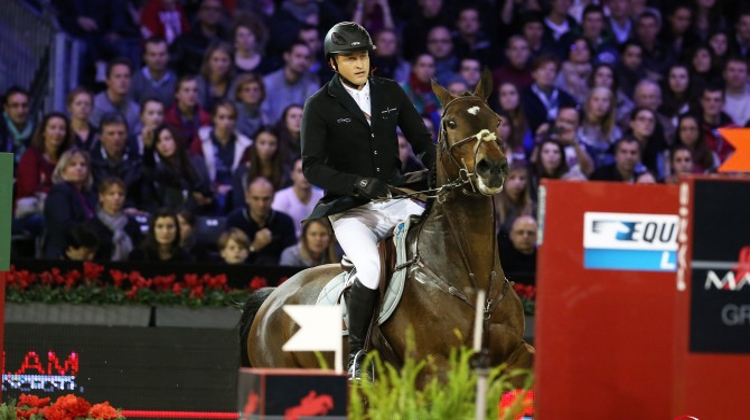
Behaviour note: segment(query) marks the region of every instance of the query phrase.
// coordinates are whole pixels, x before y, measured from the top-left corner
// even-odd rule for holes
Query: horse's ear
[[[431,79],[432,90],[436,95],[441,104],[441,107],[443,107],[454,98],[445,88],[436,83],[434,79]]]
[[[488,67],[485,66],[482,73],[482,76],[473,93],[475,97],[476,96],[482,97],[488,99],[492,91],[492,75]]]

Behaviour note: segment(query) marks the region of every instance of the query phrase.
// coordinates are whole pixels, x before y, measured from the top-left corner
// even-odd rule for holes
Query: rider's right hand
[[[359,195],[372,200],[389,197],[389,189],[387,184],[375,178],[369,178],[359,177],[355,183],[355,192]]]

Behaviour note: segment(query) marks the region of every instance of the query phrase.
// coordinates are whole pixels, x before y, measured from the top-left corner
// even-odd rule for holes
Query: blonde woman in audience
[[[90,158],[88,153],[77,148],[71,148],[62,154],[52,175],[53,185],[46,199],[44,210],[44,216],[46,227],[46,235],[43,247],[43,254],[49,258],[57,258],[64,250],[66,232],[72,225],[92,219],[96,208],[96,194],[92,191],[93,181]]]
[[[617,122],[627,118],[635,107],[632,99],[625,94],[619,86],[615,69],[612,65],[605,63],[600,63],[594,66],[594,67],[588,82],[588,88],[592,89],[599,86],[608,87],[615,95],[615,116]]]
[[[602,86],[596,86],[589,92],[584,103],[584,116],[583,121],[578,130],[578,137],[597,168],[612,162],[612,156],[610,150],[613,143],[623,135],[616,124],[615,99],[612,90]]]
[[[281,254],[280,263],[281,266],[313,267],[319,265],[333,263],[338,261],[333,233],[328,223],[323,220],[310,220],[305,223],[299,243],[286,248]]]

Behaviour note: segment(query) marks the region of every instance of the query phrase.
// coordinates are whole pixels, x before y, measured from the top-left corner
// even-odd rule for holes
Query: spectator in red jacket
[[[179,36],[189,30],[189,24],[184,10],[180,2],[173,0],[149,0],[141,12],[141,30],[145,38],[156,36],[163,37],[169,45]]]
[[[67,117],[63,113],[54,112],[45,116],[32,138],[30,147],[25,151],[18,166],[16,187],[17,191],[17,217],[40,213],[47,194],[53,185],[52,176],[55,167],[62,153],[73,145],[72,131]]]

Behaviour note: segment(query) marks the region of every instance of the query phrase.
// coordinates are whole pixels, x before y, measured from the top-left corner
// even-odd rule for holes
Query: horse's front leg
[[[527,380],[529,374],[533,373],[533,365],[535,350],[533,347],[524,341],[520,341],[516,348],[506,361],[507,366],[504,373],[511,375],[508,379],[511,385],[516,389],[522,389],[528,387]]]
[[[420,371],[415,381],[415,385],[417,389],[422,389],[435,379],[442,383],[447,383],[448,379],[448,373],[451,367],[448,357],[442,354],[430,354],[428,357],[426,366]]]

